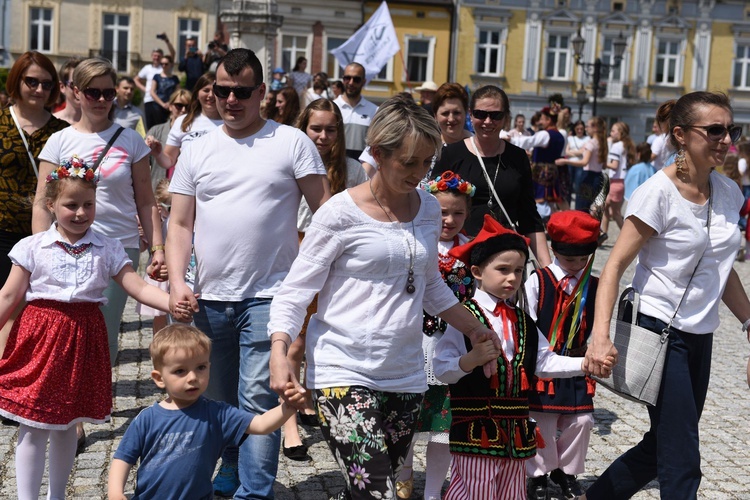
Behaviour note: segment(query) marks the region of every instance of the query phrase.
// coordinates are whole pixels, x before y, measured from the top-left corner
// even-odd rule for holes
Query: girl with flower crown
[[[45,465],[45,452],[49,441],[48,498],[64,498],[77,447],[76,422],[103,423],[109,419],[111,407],[111,376],[106,326],[99,306],[108,302],[103,293],[111,277],[129,294],[141,302],[166,311],[170,307],[168,294],[144,282],[135,271],[121,243],[117,240],[94,232],[91,228],[94,221],[98,175],[81,158],[74,156],[46,176],[44,204],[55,222],[48,230],[25,238],[15,245],[9,255],[13,265],[8,279],[0,292],[0,326],[5,324],[14,308],[24,299],[27,303],[9,334],[0,365],[0,415],[20,423],[16,454],[17,498],[22,499],[38,498]],[[181,319],[190,319],[190,312],[184,307]]]
[[[439,381],[433,373],[432,364],[436,344],[447,328],[447,322],[423,311],[423,331],[422,342],[428,386],[417,421],[416,431],[428,440],[426,455],[426,478],[424,492],[424,500],[441,499],[441,491],[451,459],[448,444],[448,433],[451,421],[448,386]],[[446,171],[424,185],[423,189],[436,197],[441,207],[442,228],[438,244],[438,263],[444,281],[461,302],[472,296],[474,291],[474,279],[462,261],[448,255],[450,249],[468,242],[469,238],[461,233],[471,207],[471,200],[477,188],[451,171]],[[411,498],[413,487],[413,461],[414,441],[395,486],[398,498],[405,499]]]

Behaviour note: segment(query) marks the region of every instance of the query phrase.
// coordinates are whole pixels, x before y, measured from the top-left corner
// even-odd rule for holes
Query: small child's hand
[[[287,382],[284,392],[283,399],[296,408],[303,407],[306,403],[307,395],[307,391],[301,392],[297,389],[294,383],[290,381],[291,382]]]
[[[189,302],[185,301],[181,301],[177,303],[177,307],[172,315],[177,321],[187,323],[191,323],[193,315],[193,311],[191,307]]]
[[[157,281],[163,282],[168,280],[168,275],[167,266],[163,265],[157,265],[152,260],[147,267],[146,271],[149,277]]]
[[[491,338],[473,345],[472,350],[460,358],[459,364],[462,370],[466,372],[472,371],[474,369],[498,358],[499,353]]]

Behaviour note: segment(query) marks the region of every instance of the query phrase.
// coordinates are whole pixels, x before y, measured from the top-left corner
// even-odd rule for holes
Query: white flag
[[[366,23],[351,37],[343,44],[337,48],[330,51],[336,58],[342,68],[352,62],[357,62],[364,66],[366,73],[366,80],[369,81],[379,74],[382,69],[388,62],[400,49],[394,26],[389,11],[387,4],[384,0],[380,6]]]

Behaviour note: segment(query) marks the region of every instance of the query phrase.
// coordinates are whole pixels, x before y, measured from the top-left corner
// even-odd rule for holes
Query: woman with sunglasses
[[[169,132],[175,121],[180,116],[185,115],[191,100],[192,94],[188,89],[177,88],[171,95],[168,100],[169,118],[167,122],[156,125],[147,131],[147,143],[157,141],[162,145],[167,141]],[[160,180],[167,177],[167,170],[161,167],[153,155],[150,159],[152,187],[155,191]]]
[[[162,149],[160,144],[152,142],[156,160],[163,168],[168,169],[168,178],[172,175],[173,168],[179,157],[181,148],[191,141],[215,129],[223,124],[217,108],[213,88],[215,81],[215,73],[207,72],[198,79],[193,89],[191,99],[186,114],[176,118],[170,130],[166,143]]]
[[[683,96],[674,104],[668,124],[671,145],[679,152],[674,162],[658,172],[635,190],[628,204],[622,230],[600,277],[591,340],[586,354],[584,370],[599,376],[609,374],[602,364],[607,355],[618,356],[608,334],[620,281],[626,269],[637,256],[638,261],[632,283],[640,293],[638,324],[660,335],[670,322],[667,355],[658,400],[648,411],[651,425],[639,444],[618,458],[588,490],[585,497],[590,500],[630,498],[653,479],[658,479],[662,499],[695,499],[701,479],[699,440],[699,422],[709,383],[713,332],[719,325],[719,301],[723,302],[742,323],[746,334],[750,319],[750,303],[733,265],[741,238],[738,228],[739,212],[744,200],[738,185],[713,170],[723,164],[730,146],[741,134],[741,128],[733,124],[733,114],[729,99],[722,93],[694,92]]]
[[[52,134],[67,127],[68,123],[53,116],[45,108],[53,105],[57,100],[60,90],[57,72],[52,62],[45,56],[37,52],[26,52],[18,58],[8,74],[6,88],[12,104],[0,110],[0,153],[3,159],[0,163],[0,175],[16,182],[1,184],[0,189],[0,287],[4,284],[13,265],[7,256],[12,247],[24,237],[31,235],[31,210],[27,202],[34,194],[37,184],[38,158],[46,142]],[[12,325],[11,319],[1,331],[9,332]],[[5,345],[0,342],[0,355]]]
[[[150,91],[153,101],[159,105],[160,123],[167,122],[170,113],[168,99],[179,86],[180,82],[179,78],[172,74],[173,66],[173,60],[171,56],[166,55],[162,57],[160,62],[162,70],[160,74],[154,75]]]
[[[150,150],[142,138],[135,130],[114,124],[110,116],[116,92],[115,86],[117,75],[110,62],[101,58],[90,58],[81,62],[73,72],[74,91],[81,104],[81,121],[51,136],[40,155],[40,175],[37,187],[37,200],[43,199],[47,175],[64,160],[76,155],[93,165],[98,161],[107,145],[116,133],[121,131],[99,164],[97,171],[101,178],[97,188],[96,219],[92,227],[96,232],[121,240],[130,259],[137,264],[140,253],[139,221],[151,250],[153,265],[157,272],[164,263],[164,241],[162,237],[161,222],[151,185],[149,161]],[[117,352],[120,321],[127,297],[123,289],[112,280],[105,292],[108,302],[103,308],[109,339],[110,362],[114,364]],[[53,221],[49,212],[41,203],[34,203],[32,228],[35,233],[47,230]]]
[[[471,120],[476,135],[446,146],[432,173],[433,177],[450,170],[477,187],[470,213],[464,227],[469,236],[475,236],[481,228],[484,215],[491,214],[506,225],[516,224],[518,232],[530,238],[532,249],[541,267],[551,263],[542,221],[536,209],[529,159],[525,151],[498,137],[509,118],[509,101],[505,92],[496,86],[489,85],[480,88],[472,95],[470,105]],[[496,193],[509,217],[508,221],[499,205],[494,193]]]

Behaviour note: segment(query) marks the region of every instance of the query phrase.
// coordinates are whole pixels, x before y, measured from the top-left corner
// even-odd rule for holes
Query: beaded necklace
[[[438,253],[439,263],[439,268],[443,273],[447,273],[451,271],[457,259],[449,254]],[[453,247],[459,246],[459,238],[457,234],[453,240]]]
[[[76,259],[79,259],[89,252],[92,246],[92,243],[84,243],[77,245],[72,245],[66,242],[60,241],[56,241],[56,244],[64,250],[70,255]]]

